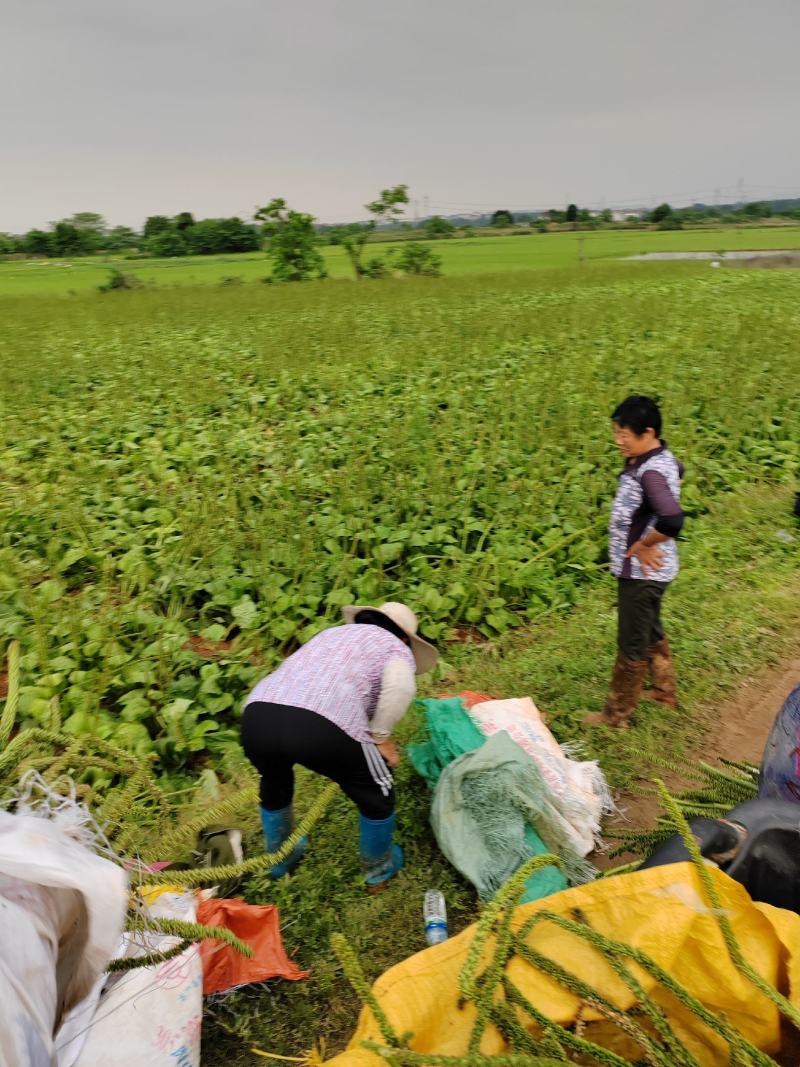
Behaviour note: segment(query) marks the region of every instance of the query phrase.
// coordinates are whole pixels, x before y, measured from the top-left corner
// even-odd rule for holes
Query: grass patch
[[[236,730],[240,701],[256,678],[350,602],[406,598],[446,649],[447,668],[430,691],[467,687],[504,695],[531,695],[547,710],[558,738],[586,740],[617,786],[639,773],[647,749],[678,754],[698,735],[697,717],[741,677],[795,643],[798,622],[797,541],[784,542],[798,469],[800,395],[796,387],[800,278],[796,273],[711,271],[703,265],[587,263],[582,267],[351,284],[184,286],[84,295],[3,298],[4,328],[0,337],[0,640],[22,643],[19,717],[25,726],[48,723],[57,696],[66,732],[111,740],[142,756],[154,754],[168,789],[186,787],[210,764],[230,783],[242,776]],[[447,896],[453,931],[476,914],[475,896],[440,858],[428,828],[428,793],[405,764],[399,774],[399,822],[409,866],[381,898],[365,897],[358,871],[355,811],[341,799],[295,878],[279,885],[252,879],[247,896],[281,905],[286,945],[313,974],[309,982],[241,991],[213,1009],[205,1023],[209,1062],[251,1063],[248,1042],[291,1056],[325,1035],[336,1049],[351,1032],[357,1010],[329,950],[329,934],[340,929],[363,955],[371,978],[424,945],[421,910],[424,889],[437,884]],[[580,721],[604,699],[614,645],[613,581],[606,575],[603,530],[619,464],[607,433],[611,406],[632,391],[654,392],[664,400],[670,444],[687,466],[684,570],[664,606],[680,669],[684,706],[678,714],[644,704],[632,735],[585,734]],[[514,249],[552,240],[574,252],[571,234],[511,240]],[[300,811],[321,783],[301,777]],[[480,645],[448,643],[448,638],[476,631]],[[254,811],[249,847],[260,848]],[[683,240],[682,233],[627,236]]]
[[[631,733],[596,731],[588,736],[581,726],[582,714],[602,706],[614,651],[613,579],[598,578],[572,612],[508,635],[488,645],[450,647],[443,675],[429,687],[431,693],[467,687],[503,696],[532,695],[549,716],[550,725],[560,741],[581,739],[618,789],[649,770],[646,752],[677,759],[701,740],[700,712],[707,712],[749,674],[796,648],[800,617],[800,580],[797,569],[798,547],[774,536],[789,526],[790,494],[758,489],[720,498],[702,519],[690,525],[683,550],[684,569],[665,600],[666,624],[677,653],[683,707],[677,712],[643,701]],[[206,1017],[204,1035],[204,1053],[237,1067],[258,1062],[248,1051],[250,1044],[284,1055],[298,1055],[321,1036],[332,1053],[342,1048],[354,1028],[359,1006],[329,946],[330,934],[342,931],[366,963],[369,980],[424,946],[421,912],[424,890],[435,885],[447,898],[451,933],[461,929],[480,914],[476,895],[440,856],[428,824],[430,793],[405,760],[398,775],[399,835],[406,849],[407,867],[380,898],[366,896],[359,880],[355,809],[341,797],[295,876],[278,884],[251,881],[246,894],[252,901],[277,903],[282,910],[285,943],[312,975],[306,983],[273,983],[265,990],[236,993]],[[402,724],[406,740],[417,732],[420,718],[415,713]],[[311,795],[320,785],[312,776],[305,776],[297,795]]]
[[[582,256],[586,264],[592,261],[656,251],[718,251],[792,249],[800,248],[800,227],[789,225],[760,227],[707,227],[668,232],[653,230],[622,231],[617,230],[448,239],[428,243],[442,258],[445,275],[479,274],[576,266]],[[214,285],[233,277],[256,283],[271,273],[270,263],[264,252],[233,255],[180,257],[167,259],[127,259],[109,256],[54,260],[19,260],[0,262],[0,295],[75,295],[104,283],[109,269],[117,269],[138,279],[143,284],[160,287]],[[345,253],[338,246],[323,246],[323,254],[330,279],[352,279],[352,269]],[[386,250],[384,243],[368,246],[379,255]]]

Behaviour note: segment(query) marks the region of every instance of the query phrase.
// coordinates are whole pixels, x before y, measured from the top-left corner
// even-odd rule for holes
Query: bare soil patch
[[[689,760],[715,763],[721,758],[760,764],[765,744],[775,717],[792,688],[800,682],[800,658],[793,657],[742,682],[731,697],[716,707],[707,709],[700,717],[700,726],[705,732],[703,743],[689,755]],[[614,831],[649,828],[654,824],[661,808],[656,797],[641,795],[634,791],[625,791],[616,799],[620,815],[606,830],[608,838],[613,840]],[[610,860],[601,853],[592,858],[598,867],[603,868],[635,860],[636,856],[626,855]],[[663,778],[670,789],[677,790],[687,787],[690,783],[674,775],[665,774],[654,767],[654,774]],[[648,783],[645,779],[639,779],[640,786],[645,789]]]
[[[192,651],[203,659],[213,660],[229,654],[233,646],[232,640],[210,640],[194,634],[185,645],[185,648]]]

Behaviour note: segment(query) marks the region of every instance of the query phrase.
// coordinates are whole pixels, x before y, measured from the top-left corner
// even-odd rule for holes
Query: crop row
[[[45,721],[52,696],[61,696],[66,731],[91,732],[177,763],[230,740],[235,708],[252,680],[281,654],[337,618],[341,605],[402,597],[415,606],[431,636],[444,640],[459,626],[490,637],[532,618],[569,611],[582,585],[604,574],[606,510],[618,462],[607,437],[610,405],[627,391],[655,391],[664,401],[670,440],[689,468],[684,499],[691,514],[702,510],[709,496],[761,479],[790,483],[797,473],[800,417],[796,354],[800,284],[789,274],[644,274],[537,287],[441,283],[441,292],[421,284],[394,297],[388,287],[320,306],[314,296],[233,296],[236,317],[220,295],[196,315],[193,327],[150,294],[127,294],[117,316],[64,320],[63,332],[39,330],[24,308],[2,351],[7,387],[0,436],[0,642],[18,636],[24,645],[23,718]]]

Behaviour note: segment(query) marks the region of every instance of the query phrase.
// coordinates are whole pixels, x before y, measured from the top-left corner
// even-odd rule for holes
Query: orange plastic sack
[[[294,981],[308,977],[309,972],[301,970],[286,954],[281,941],[278,908],[273,905],[249,905],[239,898],[231,899],[212,898],[198,903],[197,920],[200,924],[225,927],[250,946],[254,952],[253,958],[244,957],[232,947],[217,941],[208,940],[201,942],[200,953],[203,969],[203,995],[221,992],[250,983],[278,977]]]
[[[494,700],[495,698],[478,692],[468,691],[462,691],[457,694],[442,694],[442,699],[448,699],[454,696],[459,697],[463,702],[466,709],[469,710],[476,705],[482,703]]]

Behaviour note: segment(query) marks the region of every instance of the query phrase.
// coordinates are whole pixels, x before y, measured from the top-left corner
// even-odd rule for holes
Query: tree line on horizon
[[[34,228],[19,237],[0,233],[0,254],[20,254],[37,257],[68,257],[90,255],[102,252],[135,253],[156,257],[233,253],[259,250],[264,242],[261,228],[235,217],[196,220],[188,210],[173,217],[161,215],[148,216],[140,232],[126,226],[109,227],[102,215],[94,212],[79,212],[66,219],[51,223],[48,229]]]
[[[53,224],[46,230],[36,228],[19,237],[0,233],[0,256],[73,257],[114,251],[132,259],[140,256],[171,257],[251,252],[265,249],[274,266],[269,281],[301,281],[328,276],[319,246],[324,242],[341,245],[349,259],[356,278],[379,278],[392,273],[438,276],[441,272],[441,258],[419,241],[406,242],[402,249],[389,249],[384,255],[366,256],[365,245],[380,223],[396,224],[409,201],[407,185],[400,184],[385,190],[365,206],[369,220],[322,229],[313,215],[291,209],[283,198],[276,198],[255,211],[252,224],[237,217],[196,220],[188,210],[173,217],[161,215],[148,216],[140,233],[124,226],[109,228],[102,214],[82,211]],[[102,292],[132,287],[136,282],[115,268],[108,281],[99,287]]]
[[[49,225],[48,229],[34,228],[22,235],[0,234],[0,256],[73,257],[105,253],[157,258],[254,252],[286,243],[286,232],[295,237],[303,230],[305,241],[343,246],[357,277],[381,275],[382,259],[364,260],[364,245],[377,228],[400,229],[432,241],[470,233],[477,228],[509,229],[527,226],[536,233],[567,226],[577,229],[593,229],[617,225],[656,225],[662,229],[679,229],[686,225],[714,222],[751,222],[776,216],[800,221],[800,200],[765,201],[715,206],[700,204],[678,209],[665,202],[648,212],[629,213],[624,220],[616,219],[610,208],[595,212],[572,203],[563,210],[551,209],[545,212],[517,212],[502,208],[478,218],[434,215],[414,224],[400,217],[409,200],[405,184],[383,191],[376,200],[365,206],[370,218],[367,222],[333,225],[318,223],[314,216],[289,209],[282,197],[255,211],[253,223],[236,217],[197,219],[187,210],[173,216],[149,215],[140,231],[121,225],[110,227],[99,213],[83,211]],[[313,275],[318,269],[307,267]]]

